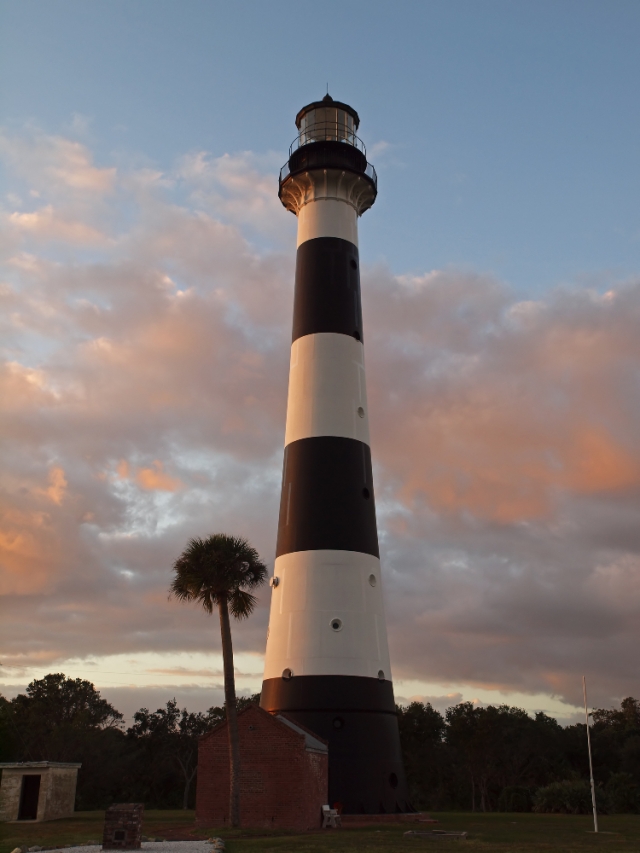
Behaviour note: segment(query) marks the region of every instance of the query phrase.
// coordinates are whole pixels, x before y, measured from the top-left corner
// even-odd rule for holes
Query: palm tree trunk
[[[235,681],[232,644],[228,603],[225,599],[220,601],[219,608],[223,661],[226,715],[227,720],[230,760],[230,810],[231,826],[237,829],[240,825],[240,755],[235,686]]]

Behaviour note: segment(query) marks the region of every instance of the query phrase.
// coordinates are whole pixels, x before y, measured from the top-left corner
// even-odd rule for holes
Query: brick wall
[[[130,803],[126,804],[115,804],[106,809],[103,837],[103,850],[132,850],[141,848],[141,839],[144,805],[139,803]]]
[[[311,750],[306,746],[305,737],[259,707],[252,705],[241,712],[238,717],[241,763],[240,794],[241,825],[246,828],[273,828],[303,831],[318,828],[321,823],[321,806],[328,801],[328,753]],[[220,827],[229,824],[229,758],[227,724],[223,723],[200,739],[197,781],[196,820],[201,825]]]

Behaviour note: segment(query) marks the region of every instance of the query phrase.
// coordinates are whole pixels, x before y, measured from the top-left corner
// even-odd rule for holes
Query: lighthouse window
[[[343,718],[339,717],[337,717],[333,719],[333,727],[336,729],[342,729],[344,726],[344,722]]]
[[[377,579],[375,575],[374,574],[370,574],[369,579],[369,584],[373,587],[375,587],[377,583]]]
[[[287,668],[283,670],[282,675],[283,680],[287,681],[290,680],[293,676],[293,671],[289,668]]]
[[[331,621],[331,629],[337,632],[341,630],[342,628],[342,621],[338,618],[336,618]]]
[[[389,784],[393,789],[397,788],[398,784],[398,778],[396,774],[395,773],[391,773],[388,778]]]
[[[365,414],[363,407],[358,407],[357,412],[357,413],[360,418],[364,418]]]
[[[345,111],[329,106],[319,107],[309,111],[301,118],[300,131],[301,144],[318,140],[346,141],[353,145],[355,141],[354,131],[355,129],[353,117]]]
[[[358,330],[357,330],[353,333],[354,338],[359,341],[362,339]]]
[[[358,266],[356,261],[354,260],[356,259],[351,259],[350,261],[350,265],[352,269],[356,270]]]
[[[363,496],[365,499],[369,499],[370,497],[370,492],[368,488],[366,487],[364,487],[362,491]]]
[[[380,681],[384,681],[385,679],[385,674],[383,670],[379,670],[378,673],[378,680]]]

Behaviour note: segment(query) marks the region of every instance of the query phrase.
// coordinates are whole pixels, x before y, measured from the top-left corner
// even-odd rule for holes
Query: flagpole
[[[585,714],[589,760],[590,778],[591,794],[594,823],[594,832],[598,834],[598,824],[595,791],[593,772],[592,757],[589,722],[587,706],[586,677],[583,674],[583,690]]]

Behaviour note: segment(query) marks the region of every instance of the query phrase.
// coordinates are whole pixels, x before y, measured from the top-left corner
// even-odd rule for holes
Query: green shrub
[[[538,813],[587,814],[592,812],[591,790],[589,782],[582,780],[563,780],[538,789],[534,797],[533,810]],[[596,787],[596,801],[598,813],[608,813],[608,802],[604,790],[600,787]]]
[[[611,775],[608,780],[605,789],[611,811],[617,813],[640,813],[640,787],[635,781],[631,774],[624,772],[620,772]]]
[[[531,812],[533,799],[531,789],[520,786],[508,786],[503,788],[499,796],[498,803],[498,811],[505,812]]]

